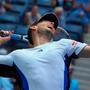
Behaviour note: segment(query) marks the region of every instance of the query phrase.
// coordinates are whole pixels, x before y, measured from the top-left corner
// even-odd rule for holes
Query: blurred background
[[[27,35],[28,28],[29,28],[32,23],[40,19],[41,16],[49,12],[55,13],[58,19],[59,25],[59,26],[63,28],[70,34],[71,38],[75,40],[80,42],[84,42],[90,44],[90,0],[0,0],[0,30],[6,30],[13,31],[15,34],[24,36]],[[70,71],[71,83],[70,90],[90,90],[90,59],[82,58],[72,62],[70,66]],[[0,54],[7,54],[14,50],[19,49],[26,48],[30,47],[28,46],[28,42],[24,40],[20,40],[16,38],[15,40],[15,38],[4,44],[5,45],[0,46]],[[11,78],[13,79],[0,77],[0,90],[20,90],[17,80],[13,78]],[[55,35],[54,40],[56,41],[62,38],[66,38],[66,36],[58,30]]]

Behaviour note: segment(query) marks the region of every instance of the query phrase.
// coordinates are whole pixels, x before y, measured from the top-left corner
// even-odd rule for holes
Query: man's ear
[[[30,30],[35,31],[36,31],[38,27],[36,26],[32,26],[31,25]]]

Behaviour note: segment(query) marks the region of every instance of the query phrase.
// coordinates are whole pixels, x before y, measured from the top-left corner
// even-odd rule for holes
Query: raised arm
[[[13,66],[13,62],[12,55],[10,54],[8,55],[0,55],[0,76],[7,77],[15,77],[16,76],[15,73],[15,68]],[[5,31],[0,31],[0,33],[4,34],[3,33],[6,35],[9,35],[9,36],[4,37],[0,37],[0,45],[4,44],[5,43],[11,39],[11,38],[10,34],[8,33],[6,32],[8,31],[3,32]]]
[[[68,55],[66,56],[71,57],[73,54],[78,57],[78,56],[81,57],[90,57],[90,46],[89,46],[85,43],[78,42],[74,40],[66,39],[62,39],[62,42],[64,46],[65,49],[66,47],[65,51],[66,49],[65,55]]]
[[[80,52],[79,57],[86,58],[90,58],[90,45],[86,45],[88,46],[84,47],[82,51]]]

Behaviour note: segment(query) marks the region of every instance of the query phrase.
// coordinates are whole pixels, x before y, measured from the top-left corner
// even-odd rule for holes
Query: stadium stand
[[[51,0],[37,0],[37,4],[39,5],[46,6],[51,6]]]
[[[84,32],[82,26],[77,25],[73,24],[66,24],[66,29],[69,34],[70,34],[71,38],[77,41],[83,42],[83,36]]]
[[[21,13],[23,13],[24,9],[25,11],[26,6],[14,5],[13,5],[11,9],[12,12]]]
[[[16,27],[15,34],[26,35],[27,35],[28,27],[23,25],[19,25]]]
[[[15,30],[16,29],[16,25],[14,24],[0,24],[0,30],[3,30],[1,29],[6,30]]]
[[[42,15],[46,14],[44,13],[52,12],[52,8],[51,7],[43,6],[39,6],[39,13]]]
[[[23,14],[27,9],[27,8],[29,5],[30,4],[34,1],[32,0],[28,1],[30,0],[13,0],[10,2],[11,6],[10,9],[6,9],[6,12],[2,14],[0,14],[0,30],[3,30],[1,29],[6,30],[13,30],[14,32],[14,33],[23,35],[27,34],[27,32],[28,28],[26,26],[22,25],[20,24],[22,24],[21,19],[21,17]],[[19,41],[12,41],[11,39],[11,42],[9,42],[10,47],[12,45],[16,45],[17,47],[15,48],[19,47],[20,48],[24,47],[24,49],[26,45],[26,48],[28,44],[26,44],[27,42],[26,43],[22,41],[17,42]],[[13,48],[16,46],[11,47]]]
[[[6,13],[0,15],[0,23],[18,23],[19,21],[19,17],[11,13],[6,12]]]
[[[66,16],[69,18],[66,18],[66,23],[69,24],[67,23],[71,24],[82,25],[82,18],[78,17],[76,17]]]

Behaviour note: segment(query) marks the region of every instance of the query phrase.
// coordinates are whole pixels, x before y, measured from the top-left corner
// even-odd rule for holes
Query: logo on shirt
[[[74,40],[72,43],[72,46],[76,46],[77,45],[77,41]]]
[[[41,49],[39,50],[38,51],[38,52],[42,52],[44,50]]]

